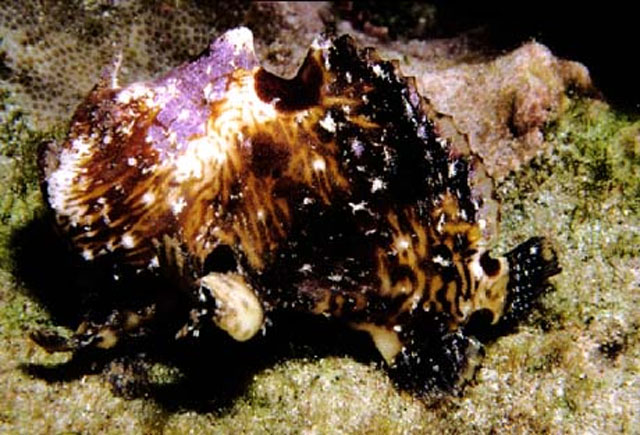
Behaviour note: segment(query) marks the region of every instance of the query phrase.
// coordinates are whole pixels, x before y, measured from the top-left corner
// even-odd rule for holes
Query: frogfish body
[[[487,328],[519,318],[549,285],[548,278],[559,271],[555,254],[545,239],[532,238],[504,256],[492,257],[487,250],[498,224],[498,205],[492,194],[492,182],[449,117],[437,114],[417,91],[413,79],[403,77],[395,63],[383,60],[372,49],[359,49],[349,36],[316,39],[295,78],[280,78],[261,67],[254,53],[251,31],[239,27],[220,36],[200,57],[155,80],[121,87],[106,77],[76,110],[66,142],[45,147],[40,158],[44,194],[59,229],[83,260],[106,259],[122,267],[181,277],[178,290],[191,295],[194,309],[177,335],[193,334],[208,319],[240,342],[254,337],[273,310],[294,310],[333,318],[369,334],[391,371],[422,384],[426,375],[446,366],[455,374],[464,367],[473,346],[466,329],[472,318],[484,318]],[[127,331],[119,325],[106,323],[82,334],[73,344],[108,347]]]

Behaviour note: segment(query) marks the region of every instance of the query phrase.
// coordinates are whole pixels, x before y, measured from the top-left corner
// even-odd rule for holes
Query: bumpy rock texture
[[[314,358],[294,328],[281,331],[282,341],[256,348],[249,356],[230,348],[231,362],[223,365],[220,355],[190,354],[181,348],[174,355],[136,362],[116,358],[114,363],[88,365],[64,355],[47,355],[25,338],[28,329],[52,323],[74,325],[79,321],[69,312],[82,303],[79,296],[64,300],[45,291],[66,282],[58,271],[60,252],[41,231],[41,201],[36,181],[34,150],[39,142],[60,136],[66,128],[55,121],[67,120],[75,106],[97,80],[103,65],[111,64],[115,48],[95,61],[84,62],[102,47],[76,28],[96,28],[127,36],[132,22],[144,29],[152,26],[162,33],[169,28],[161,11],[188,15],[191,24],[212,18],[193,3],[148,2],[143,5],[126,2],[82,2],[56,9],[56,3],[5,3],[1,21],[0,76],[4,90],[0,135],[1,190],[0,229],[0,335],[4,345],[0,357],[3,401],[0,405],[0,427],[8,432],[107,431],[183,433],[187,431],[304,431],[369,432],[566,431],[632,432],[640,425],[638,376],[640,356],[639,303],[640,235],[640,127],[636,118],[622,116],[597,100],[566,97],[564,78],[570,77],[579,91],[584,83],[581,73],[568,73],[537,44],[522,48],[541,60],[522,63],[525,78],[538,77],[530,88],[544,91],[517,98],[523,109],[519,111],[503,96],[496,96],[501,120],[520,112],[522,130],[509,130],[509,124],[497,124],[485,131],[487,137],[503,137],[514,151],[522,139],[514,139],[518,131],[536,131],[540,119],[544,119],[542,148],[547,152],[529,163],[495,160],[498,176],[518,166],[520,171],[505,176],[497,191],[503,200],[501,247],[538,233],[549,237],[561,248],[560,257],[564,271],[557,283],[557,291],[545,298],[542,309],[517,334],[502,338],[487,347],[487,356],[475,384],[466,389],[463,398],[446,398],[425,407],[425,403],[398,392],[379,370],[345,356]],[[498,65],[514,65],[515,54],[489,57],[463,37],[445,41],[423,42],[369,41],[402,61],[401,67],[417,68],[422,55],[426,71],[470,71],[484,68],[487,84]],[[53,47],[72,47],[82,54],[67,69],[64,83],[56,82],[46,67],[30,69],[26,53],[52,62],[57,57],[38,54],[38,44],[14,45],[39,29],[49,29],[38,39]],[[167,54],[152,59],[163,67],[136,70],[124,55],[123,71],[127,80],[150,77],[201,51],[226,26],[191,33],[201,46],[183,45],[181,57],[164,64]],[[301,43],[293,39],[291,52],[279,50],[271,58],[296,68],[311,38]],[[353,354],[353,343],[346,338],[327,343],[316,337],[320,355]],[[273,31],[271,40],[260,41],[269,59],[269,47],[288,47]],[[306,16],[297,22],[311,21],[322,27],[326,16]],[[141,11],[133,21],[115,19],[133,9]],[[252,364],[263,349],[271,349],[273,356]],[[435,103],[451,108],[455,103],[429,95]],[[490,110],[481,116],[489,126],[496,115]],[[57,126],[44,132],[34,130],[33,125],[52,125]],[[71,15],[75,20],[68,33],[61,32]],[[274,22],[283,22],[279,7],[274,7]],[[295,23],[293,7],[287,5],[288,22]],[[360,40],[371,40],[372,36],[352,31]],[[305,34],[304,28],[291,24],[297,35]],[[338,20],[338,30],[351,27]],[[212,377],[212,367],[225,370]],[[170,40],[179,40],[184,33],[175,33]],[[463,79],[473,85],[474,74]],[[478,124],[469,122],[470,135]],[[505,70],[497,76],[514,77]],[[138,366],[147,366],[141,378]]]
[[[123,59],[122,80],[128,81],[148,78],[196,55],[205,48],[221,27],[236,25],[241,20],[245,6],[236,2],[232,5],[222,2],[200,8],[189,2],[181,5],[169,2],[139,2],[133,1],[111,2],[16,2],[6,2],[0,12],[0,62],[3,81],[21,103],[22,109],[30,113],[31,120],[41,128],[66,119],[68,114],[95,84],[100,72],[121,53]]]

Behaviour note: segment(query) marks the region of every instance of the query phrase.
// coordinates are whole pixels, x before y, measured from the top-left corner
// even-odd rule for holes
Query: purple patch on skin
[[[359,158],[363,154],[364,150],[364,147],[362,143],[356,140],[354,140],[351,145],[352,151],[354,152],[355,156]]]
[[[191,138],[205,134],[204,128],[210,115],[210,104],[224,98],[227,90],[228,79],[233,71],[239,68],[250,70],[259,65],[251,44],[237,46],[231,43],[225,38],[220,38],[212,43],[204,55],[192,63],[183,65],[151,83],[151,87],[157,91],[155,102],[162,107],[156,116],[154,125],[150,127],[148,132],[151,142],[164,158],[169,151],[178,151]],[[169,134],[175,137],[170,138]]]

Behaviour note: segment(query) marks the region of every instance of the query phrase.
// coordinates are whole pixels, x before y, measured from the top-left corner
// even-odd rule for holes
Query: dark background
[[[549,47],[556,56],[581,62],[588,67],[594,84],[602,93],[602,97],[618,109],[640,113],[640,68],[638,64],[640,56],[639,42],[640,14],[637,2],[601,2],[531,1],[497,2],[450,0],[442,0],[428,3],[399,1],[391,2],[350,2],[351,13],[360,17],[361,21],[388,27],[390,36],[416,38],[452,37],[464,32],[479,31],[486,38],[489,45],[498,50],[509,51],[528,41],[533,39]],[[419,18],[427,19],[427,25],[418,25]]]
[[[640,68],[638,64],[640,60],[640,38],[637,32],[640,28],[640,14],[637,2],[605,2],[564,2],[560,0],[555,4],[548,2],[514,2],[508,5],[487,6],[484,2],[475,2],[465,8],[466,2],[454,1],[443,7],[443,11],[464,11],[460,17],[473,25],[475,20],[480,24],[486,23],[490,35],[497,44],[503,44],[507,49],[517,45],[520,41],[533,38],[549,47],[557,56],[581,62],[587,66],[596,86],[608,101],[621,109],[640,111]]]

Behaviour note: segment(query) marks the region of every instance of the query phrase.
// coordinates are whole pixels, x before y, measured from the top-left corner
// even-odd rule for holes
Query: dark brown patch
[[[480,258],[480,264],[485,273],[486,274],[491,277],[495,276],[499,273],[500,269],[500,262],[497,260],[490,257],[488,252],[485,252]]]
[[[259,134],[251,139],[251,167],[255,175],[259,177],[265,177],[270,175],[275,178],[279,178],[288,165],[290,157],[290,149],[286,144],[282,144],[275,142],[266,134]]]
[[[391,281],[394,285],[402,280],[407,279],[415,286],[417,282],[415,273],[410,266],[406,265],[397,265],[396,267],[391,266],[390,271],[390,277]]]
[[[310,107],[317,105],[320,99],[320,89],[322,84],[323,78],[322,70],[315,59],[309,55],[305,60],[298,73],[293,79],[285,79],[277,76],[267,71],[263,68],[259,69],[255,76],[255,87],[258,97],[263,101],[268,103],[276,100],[275,105],[276,109],[282,112],[304,110]]]
[[[448,313],[452,313],[452,306],[451,302],[447,299],[448,283],[444,283],[442,287],[437,290],[436,295],[436,300],[441,303],[443,308],[441,312]]]
[[[206,258],[203,267],[205,273],[214,272],[237,272],[237,265],[234,253],[230,246],[226,245],[218,245]]]

